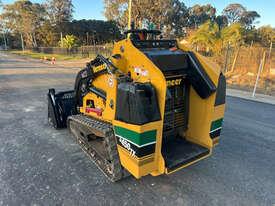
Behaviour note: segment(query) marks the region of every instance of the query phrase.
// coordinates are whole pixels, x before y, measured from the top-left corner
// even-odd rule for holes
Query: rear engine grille
[[[186,129],[187,119],[187,97],[188,99],[187,90],[187,86],[183,78],[180,85],[171,86],[167,88],[166,103],[165,107],[164,124],[163,133],[164,131],[164,136],[166,137],[171,135],[176,136],[179,129],[183,130]],[[171,79],[168,76],[167,80]]]

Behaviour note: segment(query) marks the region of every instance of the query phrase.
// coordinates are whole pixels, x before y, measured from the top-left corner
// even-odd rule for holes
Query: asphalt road
[[[0,53],[0,205],[131,205],[246,205],[275,205],[275,106],[229,97],[227,99],[227,106],[223,130],[220,145],[216,148],[212,157],[171,175],[155,177],[148,176],[138,180],[131,177],[117,183],[112,183],[107,180],[74,142],[67,130],[54,130],[47,125],[47,110],[46,95],[48,88],[53,87],[63,90],[72,88],[75,74],[77,70],[57,68],[36,61],[26,60]]]

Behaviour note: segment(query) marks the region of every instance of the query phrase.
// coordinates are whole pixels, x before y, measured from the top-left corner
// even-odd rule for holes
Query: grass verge
[[[51,60],[53,56],[54,58],[55,56],[56,60],[76,60],[85,59],[84,57],[80,56],[67,55],[55,54],[48,54],[35,52],[28,50],[23,51],[15,50],[14,50],[9,52],[12,54],[15,54],[23,56],[30,57],[36,59],[41,59],[48,58],[46,59]]]

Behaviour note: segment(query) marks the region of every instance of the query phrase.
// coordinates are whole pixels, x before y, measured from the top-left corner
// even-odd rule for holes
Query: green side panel
[[[118,126],[114,126],[115,134],[121,136],[134,143],[140,146],[144,145],[145,144],[151,143],[156,141],[156,135],[157,131],[155,130],[145,131],[147,132],[142,133],[138,133],[134,131],[126,129]]]
[[[212,131],[218,128],[222,127],[223,118],[222,118],[220,119],[219,119],[215,121],[212,122],[211,126],[211,130],[209,131]]]

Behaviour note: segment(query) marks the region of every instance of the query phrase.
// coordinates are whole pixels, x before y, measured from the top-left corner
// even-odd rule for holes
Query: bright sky
[[[261,16],[260,21],[260,25],[271,25],[275,28],[275,0],[240,0],[236,1],[226,0],[184,0],[184,2],[187,6],[191,6],[195,4],[206,4],[208,3],[214,5],[217,9],[218,13],[221,13],[226,6],[231,3],[239,3],[246,7],[249,10],[254,10],[258,12]],[[103,0],[73,0],[73,5],[74,3],[75,8],[74,19],[97,19],[104,20],[103,10],[104,10]],[[10,3],[14,2],[14,0],[3,0],[4,3]],[[42,2],[46,0],[31,0],[34,2]]]

